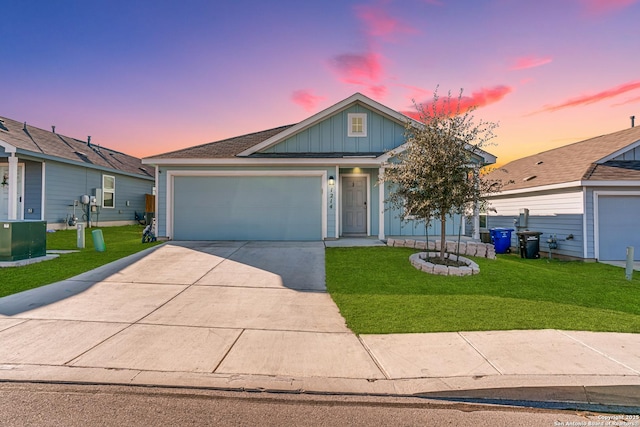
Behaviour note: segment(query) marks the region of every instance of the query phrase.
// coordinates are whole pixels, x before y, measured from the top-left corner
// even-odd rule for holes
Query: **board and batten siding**
[[[631,150],[627,151],[612,159],[612,160],[619,161],[636,161],[640,160],[640,146],[638,146]]]
[[[405,143],[404,132],[404,126],[360,105],[354,105],[306,129],[263,151],[265,153],[368,153],[373,152],[382,153],[393,149]],[[367,137],[347,137],[349,113],[367,113]]]
[[[557,249],[552,250],[553,253],[580,258],[584,258],[584,233],[583,229],[584,211],[584,197],[581,188],[568,189],[533,193],[526,195],[498,195],[489,197],[489,210],[487,214],[487,229],[500,227],[513,229],[511,246],[517,248],[518,244],[516,222],[522,209],[529,209],[529,215],[526,229],[543,233],[540,237],[540,251],[548,251],[547,239],[555,235],[558,245]]]

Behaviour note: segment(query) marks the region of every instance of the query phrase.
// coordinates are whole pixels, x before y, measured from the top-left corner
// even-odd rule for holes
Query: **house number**
[[[332,209],[333,209],[334,195],[334,191],[333,187],[330,187],[329,198],[329,208]]]

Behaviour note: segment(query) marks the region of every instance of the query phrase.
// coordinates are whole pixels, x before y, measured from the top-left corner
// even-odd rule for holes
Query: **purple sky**
[[[364,1],[332,0],[303,2],[286,0],[180,1],[128,1],[6,0],[1,5],[0,115],[46,129],[55,124],[57,132],[83,140],[90,134],[93,142],[141,157],[297,122],[359,91],[398,111],[410,111],[413,100],[427,102],[437,86],[441,95],[463,89],[467,102],[478,105],[475,118],[499,122],[497,146],[488,148],[501,162],[631,126],[629,115],[640,116],[640,0],[382,0]]]

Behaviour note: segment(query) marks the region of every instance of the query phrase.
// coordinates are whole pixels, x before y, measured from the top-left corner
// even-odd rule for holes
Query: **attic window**
[[[527,177],[526,176],[523,180],[523,181],[527,182],[525,181],[530,181],[536,178],[536,175],[532,175]]]
[[[366,113],[348,113],[348,137],[367,137],[367,117]]]

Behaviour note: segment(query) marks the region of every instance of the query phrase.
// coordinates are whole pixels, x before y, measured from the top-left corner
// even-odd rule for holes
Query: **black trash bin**
[[[518,237],[519,243],[520,254],[522,258],[533,259],[540,258],[539,250],[540,246],[539,245],[541,232],[531,231],[522,231],[516,233]]]

